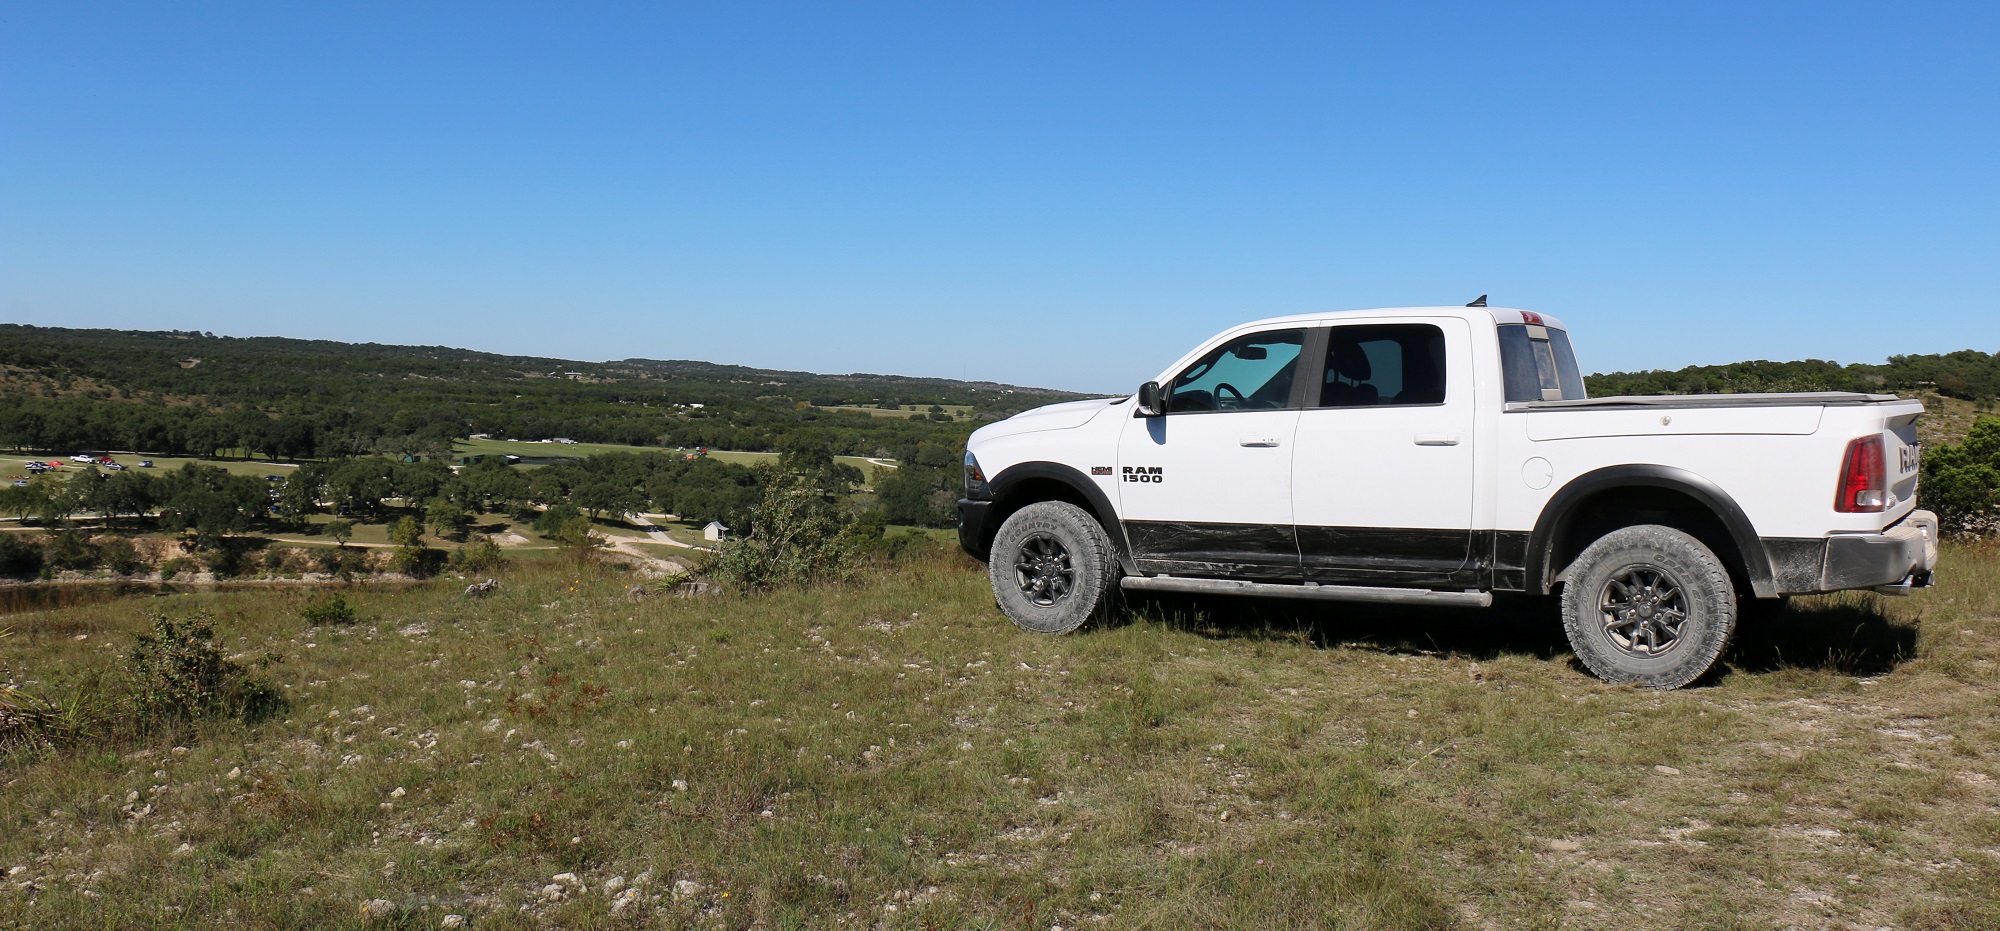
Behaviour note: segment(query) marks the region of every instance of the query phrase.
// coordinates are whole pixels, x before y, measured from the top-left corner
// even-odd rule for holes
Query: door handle
[[[1239,444],[1244,447],[1276,447],[1280,445],[1279,437],[1272,436],[1244,436],[1239,439]]]
[[[1461,438],[1456,434],[1419,434],[1414,437],[1415,444],[1421,446],[1455,446],[1459,444]]]

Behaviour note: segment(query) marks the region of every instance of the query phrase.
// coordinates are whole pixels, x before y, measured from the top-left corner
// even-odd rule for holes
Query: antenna
[[[1466,304],[1467,307],[1486,307],[1488,295],[1483,294],[1474,300]]]

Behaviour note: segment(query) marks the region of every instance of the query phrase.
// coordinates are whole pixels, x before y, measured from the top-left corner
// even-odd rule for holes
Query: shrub
[[[566,501],[555,505],[542,512],[534,521],[532,527],[537,534],[553,540],[570,524],[577,519],[583,517],[582,512]]]
[[[224,545],[205,554],[203,558],[209,569],[217,578],[226,578],[241,574],[248,566],[247,552],[241,547],[227,544],[234,541],[223,541]]]
[[[2000,529],[2000,418],[1980,417],[1962,442],[1955,446],[1948,445],[1927,453],[1923,461],[1918,503],[1937,512],[1946,532],[1964,535],[1982,535]]]
[[[476,536],[466,544],[451,553],[449,563],[453,569],[466,572],[484,572],[495,569],[505,564],[506,560],[499,545],[489,536],[481,534]]]
[[[123,537],[107,537],[96,542],[101,564],[122,575],[129,575],[145,567],[145,562],[136,546],[130,539]]]
[[[595,532],[589,518],[579,515],[567,521],[550,536],[552,540],[567,551],[571,556],[579,558],[588,558],[604,545],[604,538]]]
[[[41,547],[13,533],[0,533],[0,575],[31,577],[37,575],[43,567],[44,559]]]
[[[345,625],[354,623],[357,619],[356,613],[345,599],[343,594],[335,592],[323,599],[313,599],[302,608],[300,613],[303,620],[314,626],[329,625]]]
[[[199,571],[200,565],[195,559],[183,556],[170,558],[160,565],[161,581],[170,581],[183,572]]]
[[[99,563],[99,552],[83,531],[70,530],[51,533],[44,540],[46,566],[59,570],[85,570],[96,568]]]
[[[212,618],[203,612],[177,621],[162,613],[153,613],[151,633],[138,635],[128,656],[135,709],[141,722],[171,726],[210,716],[227,715],[256,719],[277,709],[282,699],[268,683],[250,677],[240,666],[225,659],[214,642]]]
[[[859,537],[848,528],[847,517],[836,500],[807,473],[779,473],[768,483],[762,500],[752,515],[750,534],[720,546],[713,571],[720,579],[747,590],[773,588],[843,580],[853,573],[859,549]]]

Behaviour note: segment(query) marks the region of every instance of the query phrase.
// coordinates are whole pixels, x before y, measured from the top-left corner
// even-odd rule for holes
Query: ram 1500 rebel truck
[[[962,548],[986,562],[998,606],[1027,631],[1068,633],[1102,610],[1113,588],[1422,605],[1489,606],[1496,591],[1560,596],[1562,623],[1578,658],[1605,680],[1672,689],[1699,679],[1720,657],[1744,608],[1797,594],[1864,588],[1898,593],[1930,584],[1939,539],[1934,514],[1916,509],[1919,402],[1886,395],[1833,393],[1587,398],[1564,324],[1535,312],[1485,307],[1423,307],[1299,315],[1246,323],[1211,338],[1128,397],[1056,403],[978,429],[968,441],[958,527]]]

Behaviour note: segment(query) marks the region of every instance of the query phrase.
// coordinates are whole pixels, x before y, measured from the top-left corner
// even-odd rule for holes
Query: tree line
[[[473,434],[522,439],[567,438],[623,445],[776,451],[783,436],[804,430],[819,432],[839,455],[882,457],[891,449],[960,436],[971,426],[1074,394],[990,384],[872,375],[829,376],[687,362],[590,363],[485,354],[443,347],[403,347],[280,339],[235,339],[204,334],[43,328],[0,324],[0,445],[26,449],[115,449],[200,455],[240,449],[278,458],[315,458],[434,451]],[[927,408],[894,417],[827,407],[894,408],[907,404]],[[942,412],[942,404],[972,408],[965,420]]]
[[[1784,362],[1746,361],[1721,365],[1691,366],[1671,371],[1623,372],[1591,375],[1585,382],[1591,397],[1634,395],[1820,391],[1909,392],[1932,390],[1945,396],[1967,400],[1989,400],[2000,396],[2000,353],[1963,350],[1944,354],[1890,356],[1884,364],[1874,364],[1805,360]]]

